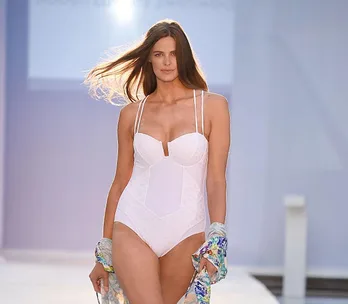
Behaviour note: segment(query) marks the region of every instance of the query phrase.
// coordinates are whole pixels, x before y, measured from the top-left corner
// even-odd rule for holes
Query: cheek
[[[177,67],[177,60],[174,56],[172,63],[173,66]]]
[[[154,70],[156,70],[160,69],[161,65],[161,60],[158,58],[154,57],[153,59],[152,57],[152,65]]]
[[[177,70],[178,64],[178,60],[176,56],[173,61],[173,64]]]

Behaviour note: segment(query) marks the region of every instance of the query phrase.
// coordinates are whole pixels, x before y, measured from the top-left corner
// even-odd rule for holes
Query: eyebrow
[[[165,53],[163,51],[157,50],[153,50],[154,54],[156,52],[161,53]],[[177,50],[171,50],[173,51],[169,51],[171,52],[175,52]]]

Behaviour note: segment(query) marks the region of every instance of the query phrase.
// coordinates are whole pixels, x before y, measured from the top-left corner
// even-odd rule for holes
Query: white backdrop
[[[104,56],[104,50],[117,46],[129,44],[140,39],[152,24],[162,19],[169,18],[179,21],[188,35],[202,65],[210,85],[230,85],[232,81],[233,35],[233,16],[232,3],[227,0],[210,1],[202,0],[187,1],[157,0],[125,0],[121,1],[111,0],[81,0],[30,0],[29,37],[29,77],[33,79],[57,79],[80,80],[82,75],[81,71],[85,70],[93,66],[100,56]],[[222,43],[224,47],[219,47]]]
[[[308,269],[314,273],[348,276],[348,231],[346,216],[348,212],[347,200],[348,196],[348,126],[347,122],[348,106],[347,102],[348,92],[346,83],[348,66],[348,38],[346,34],[348,6],[348,1],[302,1],[244,0],[236,2],[235,17],[235,30],[234,87],[232,107],[233,133],[232,156],[229,171],[229,189],[231,209],[229,215],[230,231],[230,256],[239,264],[245,264],[268,269],[281,269],[283,258],[285,209],[282,200],[285,194],[299,194],[306,196],[308,219]]]

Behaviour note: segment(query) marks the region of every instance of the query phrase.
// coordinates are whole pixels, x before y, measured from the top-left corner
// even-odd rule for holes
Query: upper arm
[[[133,104],[130,104],[122,108],[120,112],[117,129],[117,136],[118,148],[116,170],[115,177],[113,183],[116,184],[122,188],[125,187],[129,180],[132,173],[134,161],[133,136],[133,127],[136,113],[137,105]]]
[[[230,117],[228,103],[225,97],[215,94],[209,94],[206,102],[206,106],[209,118],[210,125],[209,140],[207,183],[225,182],[225,175],[229,151],[230,145]]]

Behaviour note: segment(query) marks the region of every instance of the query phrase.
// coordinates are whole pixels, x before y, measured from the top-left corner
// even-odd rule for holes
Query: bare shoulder
[[[124,125],[132,126],[135,120],[135,118],[139,105],[140,102],[132,102],[122,107],[120,111],[119,119],[119,123],[121,123]]]
[[[136,102],[132,102],[127,104],[123,106],[122,107],[120,111],[120,116],[123,115],[121,116],[125,119],[133,119],[134,121],[134,118],[138,109],[138,108],[140,101]]]
[[[204,106],[209,115],[213,116],[223,114],[221,113],[229,112],[227,98],[222,95],[216,93],[210,92],[206,92],[204,95]]]

